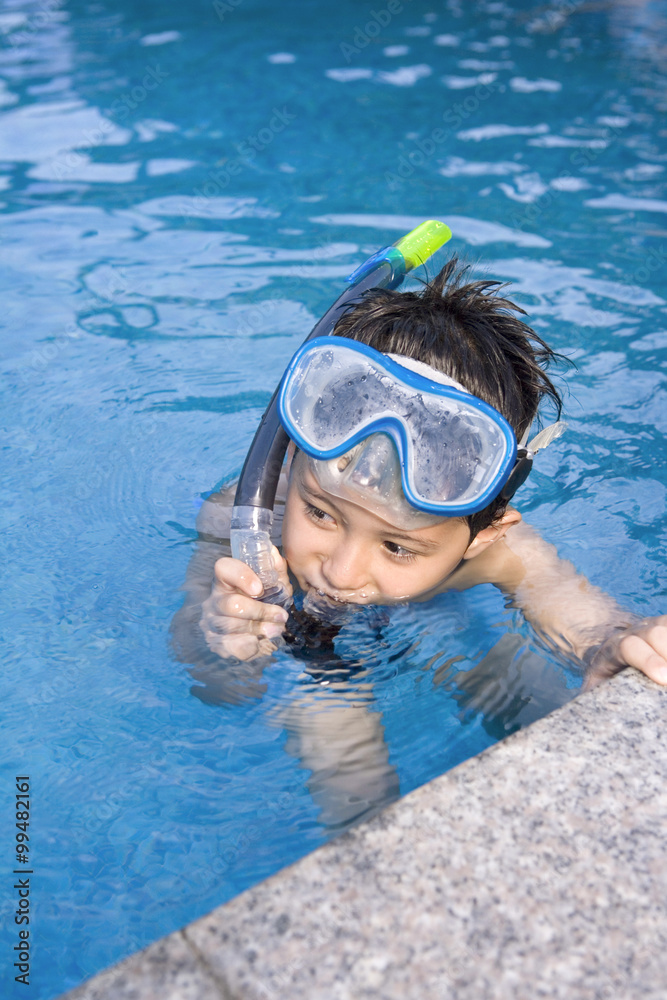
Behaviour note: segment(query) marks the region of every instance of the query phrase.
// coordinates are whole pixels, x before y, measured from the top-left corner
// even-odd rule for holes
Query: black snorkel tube
[[[247,455],[237,487],[231,522],[231,543],[233,556],[249,565],[259,577],[265,588],[260,600],[271,603],[283,603],[288,597],[279,581],[271,555],[271,531],[276,491],[289,439],[280,422],[277,407],[278,385],[263,416]],[[378,250],[346,279],[348,286],[315,326],[306,339],[329,335],[346,309],[367,291],[376,288],[394,289],[399,287],[407,273],[430,258],[453,234],[443,222],[432,220],[423,223],[391,246]]]

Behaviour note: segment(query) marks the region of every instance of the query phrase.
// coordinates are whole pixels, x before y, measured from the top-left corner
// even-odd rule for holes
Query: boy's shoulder
[[[211,540],[229,542],[231,515],[234,497],[234,486],[228,486],[209,495],[202,503],[196,516],[196,527],[200,540]]]
[[[196,527],[200,541],[215,541],[229,545],[231,517],[236,492],[237,482],[233,482],[222,487],[208,496],[202,503],[196,518]],[[282,473],[279,482],[274,510],[273,528],[272,535],[274,543],[280,547],[287,485],[286,475]]]

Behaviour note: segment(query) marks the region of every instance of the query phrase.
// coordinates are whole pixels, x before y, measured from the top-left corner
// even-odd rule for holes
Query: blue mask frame
[[[516,465],[517,443],[513,428],[495,408],[464,390],[447,385],[414,371],[363,343],[341,337],[324,336],[308,341],[296,352],[286,370],[278,395],[278,411],[283,428],[300,448],[311,457],[323,461],[338,458],[375,433],[385,433],[393,441],[399,458],[403,492],[409,504],[418,510],[443,517],[471,515],[483,509],[501,492]],[[368,364],[368,376],[390,380],[386,387],[387,409],[395,411],[374,418],[370,413],[361,418],[343,406],[338,415],[343,427],[337,435],[335,394],[330,408],[332,421],[323,432],[327,443],[315,440],[298,413],[308,414],[314,381],[318,380],[318,360],[325,380],[329,360],[336,353],[340,356],[334,380],[342,377],[345,365],[351,365],[351,377],[359,378],[359,362]],[[430,429],[431,441],[443,433],[443,442],[447,440],[448,421],[453,418],[449,428],[458,427],[460,464],[452,466],[452,453],[441,452],[443,466],[439,469],[437,450],[423,445],[424,420]],[[467,472],[457,498],[448,501],[442,494],[448,481],[452,486],[465,467]],[[475,458],[471,443],[476,441],[478,469],[486,470],[481,477],[469,473]],[[430,475],[429,496],[424,496],[424,485]],[[306,383],[312,391],[298,396]],[[423,397],[431,398],[432,407],[424,406]],[[426,468],[420,473],[420,451]],[[326,380],[319,388],[327,392]],[[405,415],[412,408],[413,420]],[[439,406],[442,411],[437,415],[432,411]],[[344,426],[349,414],[349,426]],[[385,385],[379,391],[384,395]]]

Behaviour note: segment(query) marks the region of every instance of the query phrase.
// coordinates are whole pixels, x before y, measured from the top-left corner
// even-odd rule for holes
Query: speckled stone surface
[[[194,950],[181,930],[164,938],[119,964],[100,973],[81,987],[63,996],[72,997],[84,997],[88,1000],[166,1000],[222,1000],[229,1000],[231,994],[226,990],[224,982],[218,981],[207,967],[204,959]]]
[[[666,1000],[667,991],[667,691],[628,671],[402,799],[379,815],[197,921],[67,994],[69,1000],[274,1000],[395,1000]]]

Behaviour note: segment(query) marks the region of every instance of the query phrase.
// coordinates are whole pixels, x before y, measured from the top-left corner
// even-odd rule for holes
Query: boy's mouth
[[[334,594],[330,594],[319,588],[310,587],[307,592],[308,596],[315,596],[319,599],[327,600],[337,605],[348,605],[358,603],[358,602],[347,599],[340,598]]]
[[[321,588],[310,586],[306,588],[306,597],[312,600],[323,602],[329,602],[330,604],[339,608],[348,607],[363,606],[369,602],[366,593],[360,593],[351,597],[342,597],[334,593],[327,592]]]
[[[348,616],[361,609],[366,605],[355,601],[343,600],[320,589],[311,587],[306,592],[303,603],[303,610],[314,617],[327,620],[331,623],[336,623],[340,624],[345,621]]]

